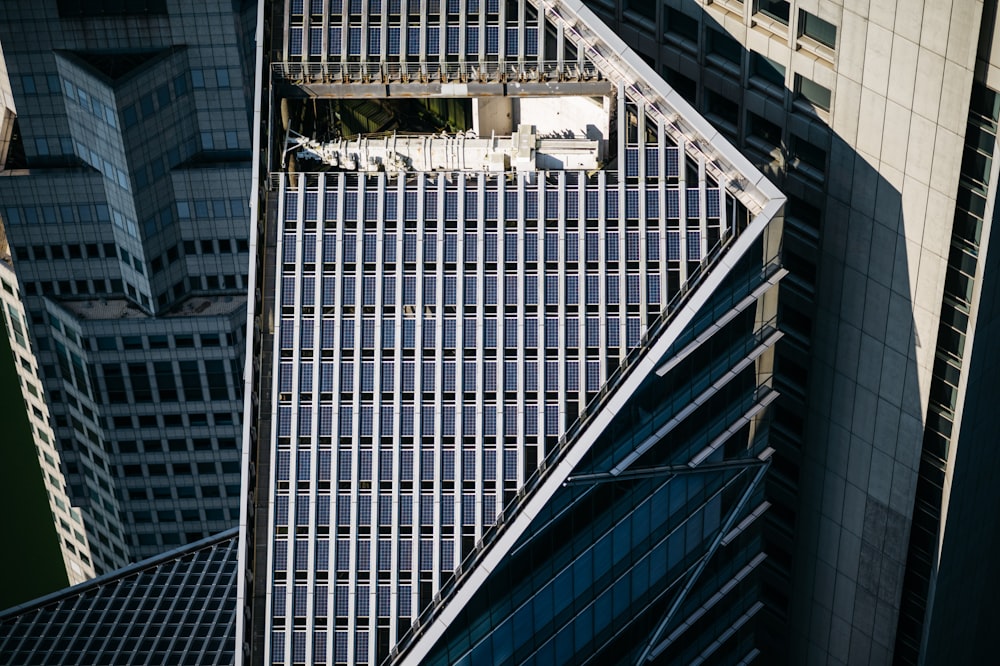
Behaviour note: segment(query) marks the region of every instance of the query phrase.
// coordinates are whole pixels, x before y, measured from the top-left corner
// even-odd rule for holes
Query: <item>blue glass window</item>
[[[671,261],[680,261],[680,231],[667,231],[667,258]]]
[[[546,404],[544,414],[545,422],[545,434],[549,436],[555,436],[559,434],[559,417],[558,406],[554,404]]]
[[[321,27],[310,28],[309,35],[309,55],[319,56],[322,55],[322,35],[323,31]]]
[[[332,392],[333,388],[334,374],[334,364],[331,362],[322,362],[320,368],[320,390],[323,392]]]
[[[639,237],[639,233],[635,231],[630,231],[626,233],[626,257],[627,261],[638,261],[640,258]]]
[[[645,149],[646,169],[646,175],[649,177],[655,177],[659,176],[660,166],[660,153],[658,148],[654,147],[648,147]]]
[[[626,302],[630,305],[636,305],[639,301],[639,275],[636,273],[629,273],[625,278],[625,294]]]
[[[525,303],[528,305],[538,305],[538,275],[528,275],[524,277],[525,293]]]
[[[619,218],[618,195],[618,190],[610,190],[606,192],[606,216],[608,220],[615,220]]]
[[[697,218],[700,216],[699,195],[699,191],[694,188],[688,188],[686,196],[686,203],[687,207],[686,214],[688,218]]]
[[[496,275],[486,275],[484,288],[485,296],[485,305],[496,305],[498,296],[497,277]]]
[[[721,214],[720,205],[720,189],[708,189],[706,193],[707,197],[706,206],[707,204],[707,217],[716,219],[719,218]]]
[[[415,421],[414,414],[414,409],[413,405],[403,405],[401,408],[401,434],[405,436],[414,436],[414,425]]]
[[[659,261],[660,257],[660,236],[658,231],[650,231],[646,233],[647,251],[647,261]]]
[[[615,348],[620,346],[620,325],[618,317],[609,317],[607,321],[607,326],[608,348]]]
[[[608,231],[606,238],[606,260],[610,262],[617,262],[619,259],[619,233]]]
[[[609,274],[607,277],[607,303],[610,305],[615,305],[619,304],[620,298],[620,276],[616,274]]]
[[[538,346],[538,320],[534,318],[528,318],[524,320],[524,343],[525,347],[532,348]]]
[[[647,302],[651,304],[659,304],[661,300],[660,291],[660,276],[657,274],[647,274]]]
[[[638,148],[626,148],[626,175],[629,177],[634,177],[638,176]]]
[[[655,191],[646,191],[646,208],[645,215],[647,219],[655,219],[659,218],[659,194]]]
[[[532,56],[538,56],[538,28],[532,27],[527,27],[525,31],[525,55]]]
[[[302,56],[303,38],[303,29],[300,27],[292,27],[289,31],[289,51],[290,55]]]
[[[440,27],[428,27],[426,30],[427,46],[426,51],[426,55],[430,56],[439,54],[440,50]]]
[[[508,27],[506,30],[506,54],[509,56],[514,56],[519,55],[518,29],[515,27]]]
[[[352,407],[350,406],[341,406],[339,415],[340,419],[340,428],[339,426],[340,436],[347,437],[351,436],[353,418]]]
[[[456,363],[452,361],[447,361],[442,364],[442,389],[446,392],[455,392],[456,370]]]
[[[533,404],[524,405],[524,434],[529,435],[529,436],[538,434],[538,406]]]
[[[566,390],[570,392],[575,392],[579,390],[579,364],[575,361],[569,361],[566,366]]]
[[[531,392],[538,390],[538,361],[526,361],[524,365],[524,390]]]
[[[700,231],[694,230],[689,230],[687,233],[687,257],[689,261],[697,261],[701,259],[701,247],[700,245],[701,235]]]
[[[476,233],[466,233],[464,236],[464,252],[465,256],[464,258],[465,262],[472,263],[477,261],[478,240]]]
[[[641,320],[637,317],[628,317],[626,321],[626,342],[628,347],[631,348],[638,346],[641,335]]]
[[[486,55],[498,55],[499,51],[499,27],[495,25],[490,25],[486,27]]]
[[[450,26],[446,28],[447,54],[452,55],[458,55],[460,52],[460,28],[457,26]]]

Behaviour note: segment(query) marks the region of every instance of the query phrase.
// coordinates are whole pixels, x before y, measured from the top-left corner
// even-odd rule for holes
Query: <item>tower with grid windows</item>
[[[5,2],[0,33],[12,95],[4,95],[0,207],[47,398],[71,515],[81,515],[80,533],[89,544],[86,566],[99,574],[233,526],[238,518],[240,413],[245,315],[250,150],[251,48],[255,3],[150,0],[121,2]]]
[[[248,374],[246,486],[238,642],[244,664],[500,663],[753,658],[757,651],[755,622],[765,605],[755,575],[766,557],[755,525],[768,506],[761,487],[769,466],[768,409],[777,396],[770,382],[775,329],[782,195],[579,3],[479,0],[439,2],[288,0],[265,8],[257,189],[254,243],[253,372]]]

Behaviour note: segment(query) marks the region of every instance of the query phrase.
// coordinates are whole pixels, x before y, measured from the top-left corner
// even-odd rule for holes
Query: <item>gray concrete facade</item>
[[[786,461],[772,492],[788,509],[774,524],[789,559],[774,568],[788,594],[787,620],[794,635],[788,658],[792,663],[889,663],[894,658],[914,511],[926,495],[918,492],[924,433],[944,410],[956,441],[964,395],[954,384],[958,404],[945,409],[931,389],[944,371],[964,377],[962,359],[941,347],[942,307],[954,303],[946,285],[959,240],[957,216],[966,216],[959,179],[965,168],[974,79],[995,89],[996,67],[992,64],[994,19],[981,2],[848,2],[813,0],[766,2],[668,0],[662,4],[590,0],[591,5],[790,195],[784,257],[792,272],[781,288],[788,334],[782,352],[793,408],[806,416],[788,418],[790,436],[777,455]],[[976,196],[988,202],[982,228],[988,228],[994,193],[987,177]],[[975,317],[978,295],[961,302],[962,317]],[[951,479],[955,446],[939,463]],[[961,332],[966,357],[971,347],[974,325]],[[948,486],[936,490],[938,507],[947,505]]]

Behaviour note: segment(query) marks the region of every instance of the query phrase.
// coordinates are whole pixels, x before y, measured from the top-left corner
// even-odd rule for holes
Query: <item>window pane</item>
[[[666,10],[666,17],[667,31],[685,38],[694,42],[698,42],[698,20],[680,12],[673,8],[668,7]]]
[[[751,74],[775,85],[784,86],[785,82],[785,72],[786,70],[784,66],[762,55],[751,52]]]
[[[835,48],[836,36],[836,26],[804,10],[800,10],[800,34],[807,36],[831,48]]]
[[[800,75],[796,75],[796,89],[798,97],[807,101],[815,107],[825,110],[830,110],[831,92],[830,90]]]
[[[789,19],[789,3],[785,0],[758,0],[757,11],[778,20],[783,23],[787,24]]]
[[[727,34],[713,29],[706,30],[708,52],[715,54],[735,64],[740,64],[741,60],[742,48],[738,42]]]
[[[812,167],[822,172],[825,171],[826,155],[826,151],[819,147],[797,136],[792,135],[791,140],[791,146],[794,157],[798,159],[803,163]]]
[[[764,141],[770,145],[779,146],[781,142],[781,128],[768,120],[751,112],[749,115],[749,134]]]

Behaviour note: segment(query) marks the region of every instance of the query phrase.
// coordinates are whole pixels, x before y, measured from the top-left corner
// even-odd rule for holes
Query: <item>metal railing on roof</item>
[[[297,83],[330,84],[476,83],[491,84],[511,82],[593,82],[605,78],[591,62],[580,63],[575,61],[493,60],[489,61],[461,61],[457,62],[423,61],[388,62],[374,61],[348,62],[273,62],[271,66],[272,78]]]

